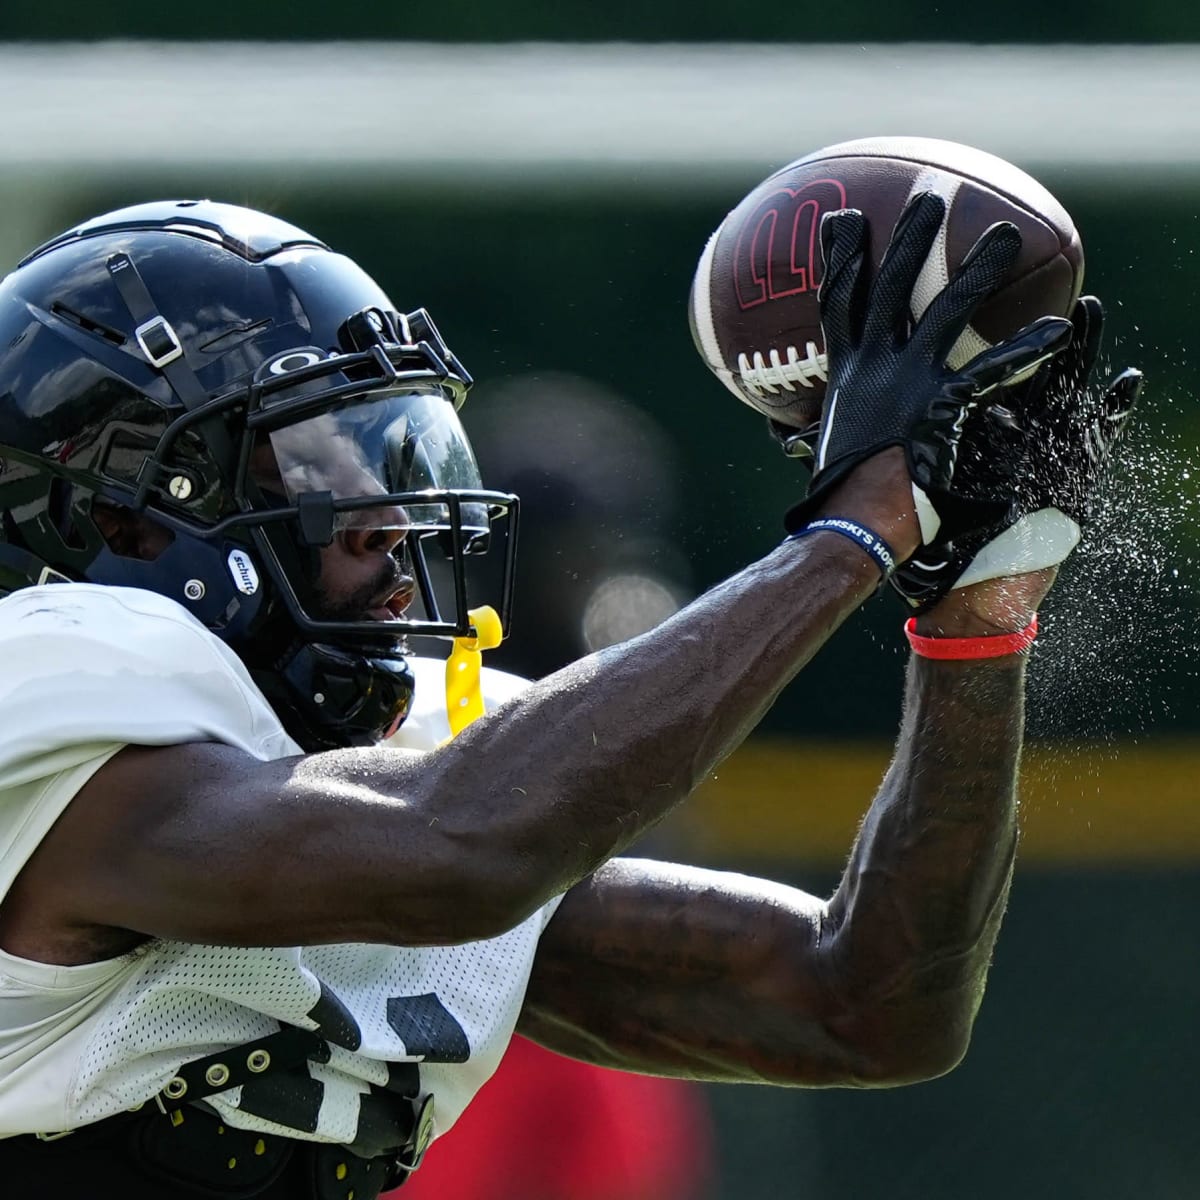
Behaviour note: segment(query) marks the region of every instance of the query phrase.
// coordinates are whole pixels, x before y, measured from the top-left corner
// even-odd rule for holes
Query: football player
[[[826,225],[824,317],[830,349],[830,399],[816,445],[818,468],[788,540],[651,632],[530,685],[485,672],[488,712],[450,741],[438,662],[413,669],[411,637],[474,638],[468,561],[499,552],[502,618],[511,586],[516,497],[484,489],[457,415],[471,381],[424,311],[402,312],[362,270],[303,231],[258,212],[207,202],[156,202],[100,216],[36,249],[0,285],[0,839],[0,1172],[13,1195],[368,1198],[403,1179],[493,1070],[515,1028],[562,1054],[640,1072],[789,1085],[888,1086],[942,1074],[963,1056],[1005,901],[1013,858],[1025,656],[1054,569],[1005,551],[972,587],[953,588],[964,568],[1023,519],[1012,485],[1021,473],[1090,492],[1120,419],[1092,420],[1085,450],[1052,446],[1025,417],[1063,362],[1079,363],[1068,322],[1044,320],[956,373],[944,366],[946,349],[1013,261],[1012,227],[993,229],[910,336],[898,317],[942,218],[928,197],[900,222],[875,288],[861,279],[865,231],[851,213]],[[838,891],[827,901],[767,880],[618,857],[732,750],[835,629],[922,546],[923,589],[896,757],[868,811]],[[967,415],[1003,393],[1005,447],[970,478],[958,468]],[[1056,388],[1058,401],[1077,413],[1079,388]],[[796,779],[796,806],[816,801]]]

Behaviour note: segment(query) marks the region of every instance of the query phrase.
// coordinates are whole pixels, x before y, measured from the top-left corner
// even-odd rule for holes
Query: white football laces
[[[738,354],[738,373],[742,383],[753,395],[760,396],[764,393],[775,395],[781,390],[795,393],[798,387],[810,390],[816,382],[827,383],[827,355],[819,352],[815,343],[808,341],[803,356],[795,346],[785,347],[786,357],[775,347],[765,354],[760,351]]]

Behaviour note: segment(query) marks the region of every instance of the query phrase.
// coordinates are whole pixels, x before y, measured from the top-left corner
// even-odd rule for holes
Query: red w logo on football
[[[739,307],[743,311],[776,299],[816,290],[820,282],[822,264],[819,240],[821,218],[824,214],[847,207],[845,187],[837,180],[823,178],[809,182],[798,189],[782,188],[765,196],[741,226],[734,253],[734,283]]]

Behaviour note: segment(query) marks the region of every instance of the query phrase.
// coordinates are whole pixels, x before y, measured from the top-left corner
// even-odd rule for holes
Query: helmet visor
[[[290,505],[307,493],[328,493],[335,502],[335,529],[363,529],[446,530],[451,518],[446,504],[431,498],[423,503],[421,493],[482,490],[478,466],[454,408],[440,393],[405,391],[356,400],[273,430],[260,439],[251,459],[251,473],[264,489],[278,491],[280,485]],[[461,527],[468,538],[488,532],[488,512],[483,503],[464,502],[459,506]],[[381,498],[378,506],[363,503],[372,496]],[[343,501],[359,502],[353,505],[336,504]]]
[[[455,410],[441,389],[402,387],[355,393],[314,410],[313,398],[301,397],[290,415],[281,404],[253,431],[244,481],[254,487],[244,496],[249,505],[240,523],[256,527],[253,537],[299,628],[322,638],[361,637],[372,640],[400,635],[467,636],[471,626],[465,556],[487,554],[494,519],[499,517],[503,538],[501,620],[509,621],[516,536],[516,497],[482,489],[478,467]],[[331,602],[323,564],[315,572],[311,552],[353,532],[389,530],[398,535],[375,543],[376,549],[386,546],[405,577],[411,572],[423,613],[384,623],[342,613]],[[449,574],[436,570],[432,557],[449,559]]]

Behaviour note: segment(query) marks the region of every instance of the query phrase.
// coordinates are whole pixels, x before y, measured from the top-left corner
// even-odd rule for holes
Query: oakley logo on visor
[[[279,376],[308,367],[314,366],[323,361],[324,357],[316,351],[301,350],[286,353],[271,363],[268,368],[270,374]]]
[[[251,560],[243,551],[234,550],[229,553],[227,561],[230,572],[235,585],[240,592],[246,595],[253,595],[258,591],[260,583],[258,574]]]

